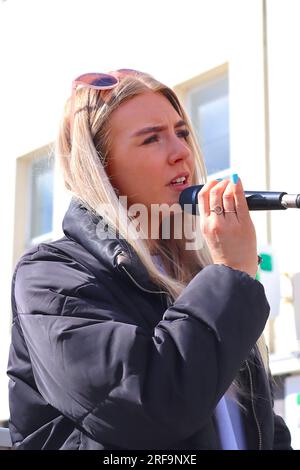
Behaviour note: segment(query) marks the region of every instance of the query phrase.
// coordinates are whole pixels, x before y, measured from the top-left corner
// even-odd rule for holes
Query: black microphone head
[[[181,206],[182,210],[184,210],[194,215],[199,215],[198,207],[197,202],[198,204],[197,197],[199,192],[202,188],[202,185],[197,185],[195,186],[191,186],[182,191],[179,198],[179,203]]]

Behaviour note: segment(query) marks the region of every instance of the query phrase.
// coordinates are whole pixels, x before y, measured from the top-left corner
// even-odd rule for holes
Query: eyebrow
[[[167,129],[167,127],[165,126],[149,126],[151,127],[146,127],[139,130],[132,134],[131,137],[136,137],[144,135],[150,133],[157,132],[161,132]],[[175,124],[174,128],[178,128],[184,126],[188,125],[187,124],[184,120],[180,120]]]

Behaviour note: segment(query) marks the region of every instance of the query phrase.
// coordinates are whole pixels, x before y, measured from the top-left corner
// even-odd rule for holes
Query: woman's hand
[[[247,272],[250,276],[255,277],[257,270],[257,256],[256,235],[254,226],[250,215],[240,178],[236,183],[232,182],[227,178],[219,182],[215,180],[208,183],[203,187],[198,196],[199,209],[201,221],[201,230],[210,250],[214,263],[226,265],[235,269]],[[233,180],[237,179],[237,175],[233,175]]]

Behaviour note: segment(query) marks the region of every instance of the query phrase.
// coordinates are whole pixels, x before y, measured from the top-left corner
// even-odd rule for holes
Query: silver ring
[[[227,213],[237,213],[236,210],[225,210],[222,212]]]
[[[215,206],[214,208],[210,209],[210,212],[214,212],[217,215],[219,215],[223,213],[224,211],[223,207],[219,205]]]

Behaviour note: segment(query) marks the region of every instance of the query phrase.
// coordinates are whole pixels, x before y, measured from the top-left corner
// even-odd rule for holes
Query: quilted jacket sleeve
[[[289,430],[282,417],[278,415],[274,414],[274,439],[273,450],[292,450],[291,443],[291,435]]]
[[[111,283],[102,283],[81,264],[60,254],[40,250],[22,259],[17,268],[13,293],[14,317],[21,327],[29,353],[35,380],[39,391],[47,402],[73,421],[97,441],[126,448],[162,448],[191,435],[205,422],[234,378],[238,369],[263,330],[269,310],[262,285],[244,273],[224,266],[210,265],[197,274],[174,304],[167,311],[151,333],[132,322],[130,312],[121,312],[116,300],[119,294],[116,286]]]

